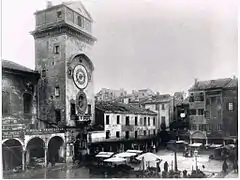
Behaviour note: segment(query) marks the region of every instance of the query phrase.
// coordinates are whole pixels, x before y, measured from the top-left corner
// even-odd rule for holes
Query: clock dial
[[[88,83],[88,74],[86,68],[82,65],[76,65],[73,71],[73,78],[74,82],[79,89],[82,89],[86,88],[86,87]]]

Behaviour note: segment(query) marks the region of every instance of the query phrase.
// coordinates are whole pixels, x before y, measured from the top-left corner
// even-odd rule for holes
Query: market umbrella
[[[160,157],[161,156],[156,155],[152,153],[148,152],[149,153],[145,153],[143,154],[138,156],[136,159],[141,160],[144,158],[145,161],[160,161],[161,162],[162,161]]]

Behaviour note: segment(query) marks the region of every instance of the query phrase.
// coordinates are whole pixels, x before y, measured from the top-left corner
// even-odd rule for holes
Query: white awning
[[[156,155],[152,153],[148,152],[149,153],[145,153],[143,154],[138,156],[136,159],[141,160],[143,159],[145,161],[160,161],[161,162],[162,161],[160,156]]]
[[[115,152],[100,152],[94,157],[103,158],[107,158],[111,157],[114,153]]]
[[[202,143],[192,143],[194,144],[189,144],[189,147],[194,147],[198,148],[198,147],[202,146]]]
[[[106,162],[119,163],[127,161],[126,160],[126,159],[119,157],[111,157],[113,158],[105,159],[104,162]]]
[[[139,154],[143,152],[144,151],[138,150],[132,150],[130,149],[125,152],[130,153],[134,153]]]
[[[126,158],[138,155],[135,153],[123,152],[121,153],[115,154],[114,157]]]

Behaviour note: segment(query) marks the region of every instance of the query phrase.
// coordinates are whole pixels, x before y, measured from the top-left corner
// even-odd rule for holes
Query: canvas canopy
[[[203,143],[192,143],[194,144],[189,144],[189,147],[198,148],[203,145],[201,144]]]
[[[126,160],[126,159],[119,157],[111,157],[113,158],[105,159],[104,162],[106,162],[119,163],[127,161]]]
[[[115,153],[113,152],[100,152],[94,157],[103,158],[109,158]]]
[[[145,153],[143,154],[138,156],[136,159],[140,160],[144,159],[144,161],[161,161],[161,160],[160,156],[158,156],[152,153],[148,152],[149,153]]]
[[[130,149],[125,152],[130,153],[134,153],[139,154],[143,152],[144,151],[138,150],[130,150]]]
[[[157,167],[157,163],[162,161],[160,157],[161,156],[158,156],[152,153],[148,152],[149,153],[143,153],[145,154],[139,155],[136,159],[143,161],[142,162],[142,169],[144,170],[148,168],[149,167],[155,167],[155,168]]]
[[[121,153],[115,154],[114,157],[128,158],[134,156],[138,155],[135,153],[123,152]]]

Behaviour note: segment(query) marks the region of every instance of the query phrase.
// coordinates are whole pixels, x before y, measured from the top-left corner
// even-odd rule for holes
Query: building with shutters
[[[213,142],[224,143],[227,141],[233,141],[237,139],[238,125],[238,81],[236,77],[230,78],[220,79],[205,81],[197,81],[196,79],[194,84],[189,90],[189,108],[191,129],[190,134],[191,132],[190,138],[191,140],[200,141],[208,144]]]
[[[89,133],[89,144],[91,152],[100,151],[111,151],[116,152],[133,148],[138,149],[143,149],[143,146],[150,147],[151,144],[156,143],[155,141],[157,136],[156,113],[146,109],[134,106],[127,104],[115,102],[108,102],[100,101],[102,102],[97,102],[95,108],[96,108],[95,113],[96,119],[95,123],[95,127],[101,127],[97,131],[93,131]]]

